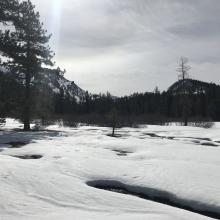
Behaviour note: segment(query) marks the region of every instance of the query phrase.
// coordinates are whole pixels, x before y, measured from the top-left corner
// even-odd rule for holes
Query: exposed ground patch
[[[115,150],[111,150],[115,152],[116,152],[118,156],[127,156],[129,154],[134,153],[129,151],[123,150],[113,149]]]
[[[119,134],[115,134],[113,137],[112,134],[107,134],[107,136],[115,138],[119,138],[123,136],[124,135]]]
[[[12,141],[14,142],[12,142],[4,143],[11,146],[10,148],[20,148],[28,144],[28,142]]]
[[[143,199],[152,201],[164,204],[186,210],[206,216],[216,219],[220,219],[220,213],[216,210],[219,210],[219,207],[216,207],[204,204],[201,204],[201,202],[193,201],[189,201],[182,199],[178,199],[174,194],[167,192],[161,190],[144,187],[134,186],[124,184],[118,181],[110,180],[98,180],[94,181],[88,181],[87,184],[88,186],[103,190],[112,191],[110,192],[118,193],[135,196]]]
[[[191,141],[193,143],[198,144],[204,146],[209,146],[218,147],[220,142],[216,141],[213,141],[209,138],[190,137],[173,136],[162,136],[155,133],[145,133],[142,135],[146,135],[149,136],[153,138],[167,139],[172,140],[178,140]]]
[[[203,143],[199,143],[204,146],[209,146],[218,147],[219,145],[213,142],[201,142]]]
[[[43,157],[42,155],[12,155],[12,157],[15,157],[21,159],[39,159]]]

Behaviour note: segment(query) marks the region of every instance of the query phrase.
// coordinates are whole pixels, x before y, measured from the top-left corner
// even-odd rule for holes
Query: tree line
[[[187,79],[176,81],[167,91],[160,92],[156,87],[155,92],[135,93],[129,96],[119,97],[118,98],[112,97],[110,93],[94,95],[87,92],[83,99],[78,101],[73,97],[64,94],[64,92],[61,88],[60,93],[54,93],[49,86],[45,86],[39,90],[39,87],[32,86],[31,90],[32,98],[30,101],[31,109],[30,117],[33,119],[40,119],[45,122],[54,118],[64,118],[78,122],[105,124],[107,123],[108,116],[111,112],[116,110],[118,117],[124,124],[129,125],[134,122],[139,123],[155,123],[159,124],[164,122],[173,121],[182,121],[186,126],[189,120],[211,120],[220,121],[220,86],[210,83],[206,83],[195,80]],[[0,107],[1,113],[5,116],[9,116],[22,119],[23,106],[24,100],[25,87],[20,85],[13,77],[5,76],[5,74],[0,74],[0,98],[1,96]],[[187,88],[186,93],[182,93],[182,86]]]

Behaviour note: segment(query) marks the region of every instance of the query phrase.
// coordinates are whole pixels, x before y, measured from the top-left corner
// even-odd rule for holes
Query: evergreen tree
[[[17,13],[13,14],[13,18],[12,20],[16,31],[11,31],[10,29],[0,33],[0,50],[2,55],[8,59],[3,63],[9,70],[17,75],[24,82],[25,88],[24,106],[23,111],[24,130],[30,130],[31,98],[31,85],[35,79],[42,69],[42,64],[47,65],[53,65],[51,60],[54,55],[47,44],[50,38],[50,35],[47,35],[47,31],[43,29],[43,25],[40,21],[40,17],[39,13],[35,11],[35,6],[28,0],[20,3],[18,8]]]
[[[17,0],[1,0],[0,3],[0,22],[5,24],[10,21],[12,21],[12,23],[15,19],[15,14],[17,14],[18,13],[19,3]]]

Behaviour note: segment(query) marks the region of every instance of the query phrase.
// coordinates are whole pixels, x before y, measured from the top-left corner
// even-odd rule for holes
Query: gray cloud
[[[63,68],[67,69],[66,77],[75,81],[84,88],[92,92],[104,92],[108,90],[114,94],[118,95],[129,94],[136,91],[152,91],[156,85],[165,90],[177,77],[176,70],[180,56],[185,56],[189,58],[192,69],[192,75],[202,80],[220,82],[219,71],[220,63],[219,59],[220,55],[220,45],[219,41],[220,29],[219,30],[220,20],[219,14],[220,8],[220,4],[219,0],[187,0],[183,1],[179,0],[128,0],[124,1],[112,0],[50,0],[46,1],[40,0],[34,0],[47,29],[53,34],[51,41],[51,45],[57,54],[56,59],[58,64]]]
[[[206,38],[212,39],[214,38],[218,38],[220,37],[220,33],[219,29],[220,25],[220,19],[218,20],[214,20],[195,22],[196,23],[178,25],[170,28],[168,28],[168,31],[179,36],[183,38],[193,38],[194,40]]]

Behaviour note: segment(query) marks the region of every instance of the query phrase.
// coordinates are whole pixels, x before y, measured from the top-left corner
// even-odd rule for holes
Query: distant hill
[[[171,85],[168,89],[167,92],[173,94],[180,94],[182,90],[183,92],[183,87],[185,87],[187,92],[193,94],[199,94],[206,93],[212,89],[216,89],[220,90],[220,85],[217,85],[213,83],[209,83],[197,80],[191,79],[186,79],[184,80],[180,80]]]
[[[55,70],[46,69],[40,74],[41,76],[39,80],[40,80],[40,84],[42,84],[46,86],[49,86],[54,93],[58,94],[62,91],[64,95],[64,96],[68,96],[72,98],[74,97],[76,100],[78,102],[84,98],[86,94],[86,92],[77,85],[76,85],[74,81],[70,81],[68,80],[63,76],[58,74]]]

